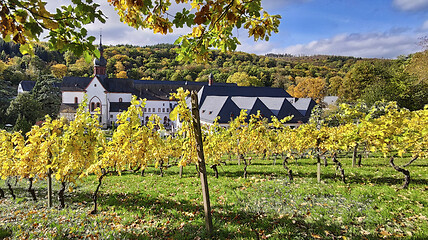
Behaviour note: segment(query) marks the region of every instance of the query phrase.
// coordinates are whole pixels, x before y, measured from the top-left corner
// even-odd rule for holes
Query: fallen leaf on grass
[[[316,239],[321,239],[321,236],[316,234],[311,233],[311,236]]]

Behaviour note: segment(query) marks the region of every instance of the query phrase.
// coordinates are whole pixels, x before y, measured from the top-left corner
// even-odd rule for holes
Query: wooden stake
[[[52,206],[52,172],[51,168],[48,169],[47,180],[48,184],[47,188],[48,200],[48,207],[51,208]]]
[[[197,92],[193,90],[191,94],[192,116],[192,122],[193,128],[195,135],[197,148],[198,158],[199,173],[201,181],[204,205],[205,217],[206,228],[210,236],[211,236],[213,232],[213,228],[210,203],[208,183],[204,156],[203,147],[201,128],[200,121]]]

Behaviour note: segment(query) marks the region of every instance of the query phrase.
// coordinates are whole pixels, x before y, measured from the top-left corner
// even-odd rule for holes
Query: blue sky
[[[262,0],[262,7],[271,14],[278,14],[282,16],[279,33],[272,36],[269,42],[261,41],[255,42],[247,37],[247,33],[242,29],[234,31],[243,45],[237,47],[239,51],[263,55],[267,53],[287,53],[295,55],[310,55],[321,54],[376,58],[395,58],[400,55],[407,55],[421,50],[418,38],[428,35],[428,0]],[[108,17],[107,24],[96,23],[87,27],[91,35],[98,36],[101,27],[103,34],[103,44],[128,44],[144,46],[160,43],[171,43],[182,34],[186,33],[190,29],[175,29],[173,34],[166,35],[154,34],[149,30],[135,30],[120,22],[112,7],[108,5],[107,0],[95,0],[100,4],[103,11]],[[48,6],[54,7],[62,2],[49,0]],[[183,7],[170,10],[174,12]]]

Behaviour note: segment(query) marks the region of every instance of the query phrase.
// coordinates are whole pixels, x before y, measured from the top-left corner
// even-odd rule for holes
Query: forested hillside
[[[209,74],[213,74],[215,82],[234,82],[242,86],[268,86],[284,88],[295,97],[310,97],[318,101],[327,95],[338,95],[341,102],[353,102],[362,100],[370,104],[382,99],[396,101],[402,106],[412,110],[421,108],[428,103],[427,91],[428,51],[418,53],[408,56],[402,56],[395,60],[381,59],[367,59],[339,56],[304,56],[298,57],[287,54],[269,54],[262,56],[240,52],[228,53],[213,51],[211,55],[211,60],[204,64],[193,63],[183,64],[175,60],[176,54],[176,46],[168,44],[158,44],[158,45],[142,47],[126,45],[106,46],[104,52],[107,62],[107,72],[110,77],[180,81],[207,81]],[[93,72],[93,62],[88,63],[81,57],[74,56],[71,52],[65,52],[49,51],[46,44],[42,43],[36,47],[34,56],[27,55],[23,56],[19,51],[19,46],[11,43],[7,43],[0,39],[0,125],[11,121],[6,113],[11,101],[16,95],[17,86],[21,80],[31,80],[38,81],[55,78],[60,79],[65,76],[91,76]]]

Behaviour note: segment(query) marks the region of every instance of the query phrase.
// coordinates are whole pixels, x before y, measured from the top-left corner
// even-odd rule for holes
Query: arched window
[[[89,110],[94,111],[95,109],[95,103],[93,102],[91,102],[91,109]]]
[[[100,103],[98,101],[96,104],[97,109],[98,108],[100,108]]]
[[[119,98],[119,102],[122,102],[124,100],[121,98]]]
[[[74,99],[74,103],[77,104],[78,104],[78,97],[75,97]]]

